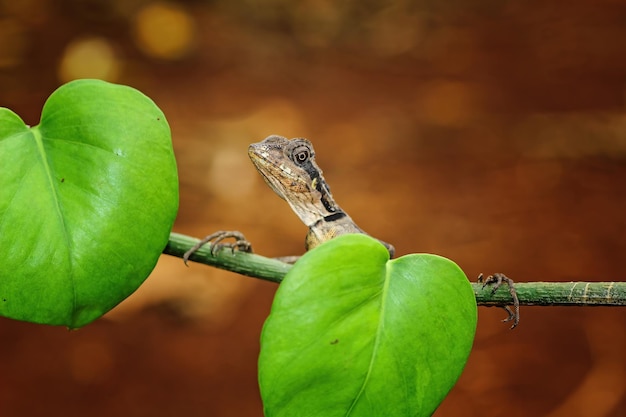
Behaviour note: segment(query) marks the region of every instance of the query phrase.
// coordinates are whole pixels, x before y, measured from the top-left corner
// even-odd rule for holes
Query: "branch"
[[[200,263],[226,270],[244,275],[278,283],[280,283],[287,272],[291,269],[292,265],[283,262],[275,259],[269,258],[254,254],[237,251],[232,252],[227,249],[221,250],[214,257],[210,251],[211,245],[209,244],[203,246],[190,256],[190,260]],[[162,253],[182,258],[185,252],[192,248],[200,240],[188,236],[176,233],[171,233],[169,241]]]
[[[515,283],[520,305],[565,306],[626,306],[626,282],[530,282],[528,283]],[[190,260],[244,275],[278,283],[280,283],[292,265],[273,259],[254,254],[235,251],[222,250],[213,257],[210,252],[210,245],[206,244],[191,256]],[[483,288],[481,283],[472,283],[478,305],[489,306],[501,306],[510,305],[512,301],[505,284],[494,295],[489,287]],[[200,240],[176,233],[171,233],[169,243],[162,253],[182,258],[183,254]]]

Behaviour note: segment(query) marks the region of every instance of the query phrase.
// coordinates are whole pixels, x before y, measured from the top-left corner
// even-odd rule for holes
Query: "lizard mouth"
[[[279,161],[278,155],[273,155],[279,152],[271,150],[261,142],[259,143],[251,144],[248,149],[248,154],[255,167],[268,185],[278,196],[285,200],[286,184],[295,183],[297,180],[296,176],[286,167],[277,161]]]

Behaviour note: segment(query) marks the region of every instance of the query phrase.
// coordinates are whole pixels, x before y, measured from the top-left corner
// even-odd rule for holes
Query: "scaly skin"
[[[315,153],[311,143],[307,139],[298,138],[290,140],[283,137],[273,135],[260,142],[249,145],[248,153],[251,160],[268,185],[273,189],[276,194],[287,202],[305,225],[309,227],[305,242],[306,250],[311,249],[339,235],[354,233],[365,233],[341,208],[334,200],[329,187],[324,178],[321,170],[315,161]],[[389,250],[390,256],[394,256],[394,247],[388,243],[380,241]]]

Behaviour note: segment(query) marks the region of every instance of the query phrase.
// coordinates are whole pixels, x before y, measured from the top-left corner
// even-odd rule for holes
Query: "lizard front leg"
[[[231,249],[231,252],[238,251],[249,253],[253,252],[251,244],[240,231],[218,231],[211,234],[202,239],[185,253],[184,252],[183,259],[186,266],[190,258],[195,252],[207,243],[211,244],[210,252],[213,257],[224,248]],[[291,264],[293,264],[302,256],[297,255],[293,256],[274,257],[274,259]],[[222,241],[231,238],[236,240],[233,242],[223,243]]]
[[[212,256],[214,256],[221,250],[225,248],[230,248],[232,252],[236,250],[251,253],[252,251],[252,247],[250,243],[241,232],[235,231],[218,231],[207,236],[201,240],[184,254],[183,259],[186,266],[190,257],[190,256],[207,243],[211,243],[211,247],[210,251]],[[235,242],[226,243],[222,243],[222,241],[230,238],[234,238]]]

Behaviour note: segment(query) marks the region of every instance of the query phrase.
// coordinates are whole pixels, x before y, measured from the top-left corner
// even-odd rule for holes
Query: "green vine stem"
[[[529,282],[515,284],[520,303],[520,305],[563,306],[626,306],[626,282]],[[278,283],[280,282],[292,266],[279,260],[248,253],[226,250],[222,250],[213,257],[210,252],[210,245],[205,245],[192,255],[190,260],[244,275]],[[512,300],[505,284],[494,294],[489,287],[483,288],[481,283],[472,283],[478,305],[489,306],[503,306],[511,304]],[[182,258],[185,252],[200,240],[188,236],[176,233],[171,233],[169,243],[162,253]]]

